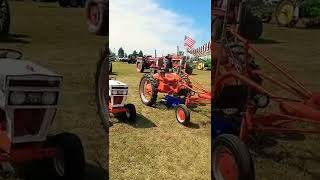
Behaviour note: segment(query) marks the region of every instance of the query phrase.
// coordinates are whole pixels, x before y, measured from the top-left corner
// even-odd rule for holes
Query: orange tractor
[[[140,96],[142,103],[148,106],[152,106],[156,104],[157,98],[157,93],[163,93],[168,94],[165,96],[166,104],[170,107],[176,107],[176,119],[179,123],[184,125],[188,125],[190,121],[190,112],[188,108],[191,104],[210,103],[211,101],[211,92],[207,90],[201,85],[193,80],[192,80],[190,76],[182,70],[181,65],[174,67],[175,70],[172,72],[166,72],[164,67],[164,63],[161,57],[153,67],[157,72],[146,74],[142,77],[140,82],[139,89]]]

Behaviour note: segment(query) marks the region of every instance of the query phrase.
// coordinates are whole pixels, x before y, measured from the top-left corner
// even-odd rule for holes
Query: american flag
[[[191,38],[192,37],[186,36],[185,37],[184,42],[184,46],[190,48],[192,48],[196,42],[196,41]]]

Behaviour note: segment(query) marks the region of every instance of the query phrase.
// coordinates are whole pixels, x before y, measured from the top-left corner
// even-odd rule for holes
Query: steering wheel
[[[23,53],[20,51],[12,49],[0,48],[0,59],[3,58],[21,59],[23,57]]]

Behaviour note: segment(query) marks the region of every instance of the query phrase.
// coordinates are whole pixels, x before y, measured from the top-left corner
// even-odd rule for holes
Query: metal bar
[[[249,41],[244,38],[232,29],[229,28],[228,30],[235,36],[240,40],[245,43],[248,43],[248,45],[249,47],[253,52],[261,57],[266,61],[272,66],[282,73],[285,76],[290,80],[293,82],[303,90],[307,95],[308,93],[308,97],[311,97],[312,93],[303,86],[302,83],[301,83],[293,78],[284,68],[272,62],[272,60],[266,56],[261,53],[258,49],[251,45],[250,46]]]
[[[255,74],[261,75],[263,77],[267,79],[277,85],[290,92],[294,95],[298,96],[299,97],[305,98],[309,96],[303,92],[299,91],[298,93],[297,91],[292,89],[292,87],[288,86],[289,85],[282,83],[284,82],[279,81],[268,75],[267,75],[259,70],[253,70],[255,71],[251,71]]]

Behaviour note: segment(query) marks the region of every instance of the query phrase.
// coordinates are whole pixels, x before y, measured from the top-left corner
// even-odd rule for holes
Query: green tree
[[[138,55],[139,57],[143,57],[143,52],[140,50]]]
[[[184,52],[183,51],[179,51],[178,54],[178,56],[183,56],[184,54]]]
[[[126,58],[128,57],[126,52],[124,55],[125,59]]]
[[[125,55],[124,51],[122,47],[120,47],[118,51],[118,56],[119,58],[123,58]]]
[[[136,50],[134,50],[132,54],[135,56],[139,55],[138,54]]]

